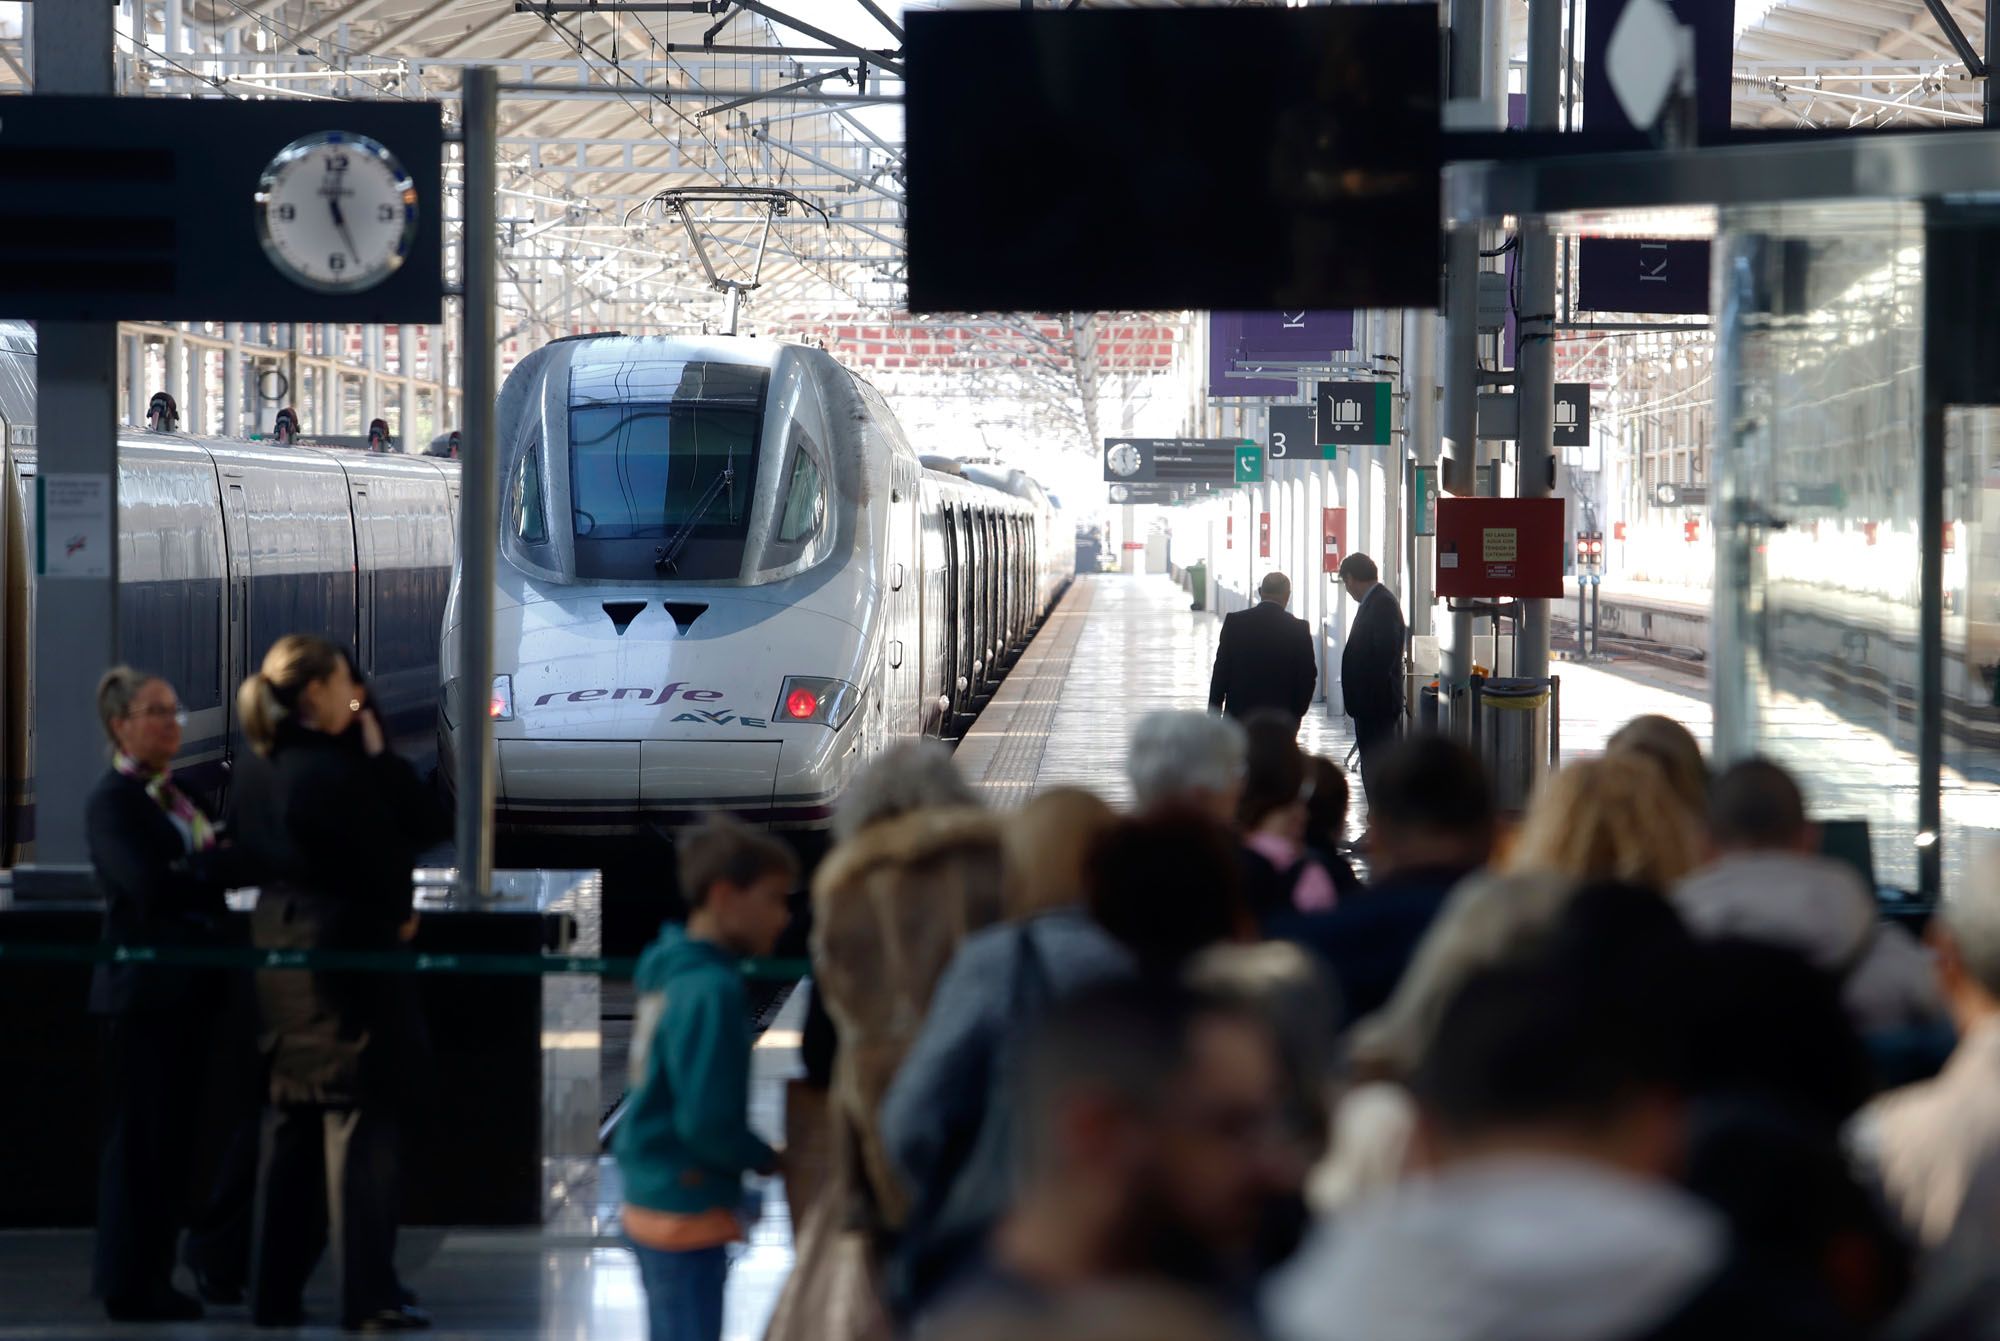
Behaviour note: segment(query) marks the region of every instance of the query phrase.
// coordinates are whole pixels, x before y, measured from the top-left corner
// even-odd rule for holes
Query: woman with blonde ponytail
[[[378,1331],[428,1326],[393,1271],[400,1113],[407,1109],[422,1068],[422,1025],[407,978],[399,975],[286,971],[258,973],[258,993],[272,1070],[260,1165],[251,1292],[252,1317],[260,1325],[293,1325],[302,1317],[301,1295],[326,1228],[337,1234],[343,1326]],[[261,890],[252,929],[260,949],[387,950],[415,936],[412,872],[419,851],[446,833],[442,810],[411,767],[392,752],[348,654],[323,638],[292,634],[278,641],[238,691],[239,720],[252,749],[236,788],[236,839],[258,868]],[[320,1211],[322,1188],[339,1203]],[[328,1169],[342,1172],[329,1190]]]

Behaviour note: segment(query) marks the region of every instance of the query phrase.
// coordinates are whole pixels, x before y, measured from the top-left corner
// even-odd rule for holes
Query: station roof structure
[[[1192,324],[1172,317],[1125,314],[913,318],[900,310],[906,266],[900,9],[886,0],[124,0],[118,61],[121,90],[143,96],[440,99],[453,115],[462,70],[477,63],[501,68],[502,336],[537,341],[576,330],[691,331],[717,324],[723,310],[694,241],[723,279],[749,279],[765,207],[711,202],[687,207],[687,226],[660,203],[661,192],[722,187],[784,187],[825,212],[794,208],[776,220],[744,329],[822,341],[854,366],[895,374],[952,373],[988,392],[1009,387],[1070,400],[1079,429],[1095,438],[1095,391],[1104,377],[1143,377],[1169,369]],[[1980,87],[1923,0],[1738,0],[1735,119],[1740,126],[1932,125],[1978,118]],[[29,87],[28,50],[18,31],[0,35],[0,90]],[[1508,0],[1516,66],[1526,34],[1526,3]],[[1984,40],[1980,13],[1951,10],[1975,52]],[[1009,6],[1013,0],[935,0],[951,7]],[[1098,6],[1126,0],[1064,0]]]

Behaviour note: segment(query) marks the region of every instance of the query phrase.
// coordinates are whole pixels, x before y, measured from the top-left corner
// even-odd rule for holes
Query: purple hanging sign
[[[1251,378],[1229,375],[1232,371],[1256,365],[1260,361],[1294,362],[1325,361],[1335,353],[1354,348],[1355,319],[1352,310],[1289,312],[1213,312],[1209,314],[1209,372],[1208,393],[1211,398],[1256,398],[1296,396],[1300,385],[1297,377]]]

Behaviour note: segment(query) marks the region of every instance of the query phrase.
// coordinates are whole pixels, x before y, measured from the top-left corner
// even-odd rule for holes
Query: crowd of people
[[[1733,1336],[1931,1341],[1992,1336],[2000,1307],[2000,867],[1981,864],[1920,940],[1882,918],[1855,870],[1823,855],[1795,779],[1763,758],[1711,772],[1683,727],[1643,718],[1547,781],[1524,817],[1499,816],[1480,760],[1441,736],[1402,737],[1375,759],[1365,826],[1349,845],[1344,771],[1303,754],[1286,704],[1271,714],[1156,713],[1137,722],[1125,762],[1135,804],[1123,814],[1087,791],[1055,790],[1008,814],[987,810],[934,743],[891,749],[857,785],[813,887],[813,988],[824,997],[825,1101],[810,1107],[825,1169],[789,1185],[798,1256],[769,1328],[770,1341],[1016,1341],[1202,1338],[1602,1341]],[[728,1204],[745,1172],[803,1167],[804,1150],[773,1151],[747,1132],[741,1022],[675,995],[647,1048],[680,1061],[632,1099],[663,1137],[624,1143],[628,1234],[645,1254]],[[753,878],[783,865],[762,836],[718,820],[688,845],[698,908],[742,898]],[[656,1341],[717,1337],[724,1277],[688,1260],[653,1304]],[[681,1104],[712,1118],[718,1093],[734,1117],[704,1148],[701,1199],[688,1194]],[[717,934],[722,950],[750,954],[762,940]]]
[[[768,1329],[771,1341],[1202,1338],[1602,1341],[1719,1336],[1946,1341],[1992,1336],[2000,1302],[2000,863],[1977,862],[1921,940],[1880,916],[1867,881],[1823,855],[1796,779],[1763,758],[1712,771],[1678,723],[1643,717],[1549,779],[1521,818],[1498,815],[1481,761],[1448,738],[1406,735],[1370,759],[1366,824],[1350,825],[1345,770],[1301,752],[1289,702],[1269,714],[1155,713],[1136,722],[1125,761],[1131,807],[1065,787],[1003,814],[988,807],[935,741],[893,746],[844,795],[832,850],[813,875],[807,1077],[791,1086],[786,1143],[774,1149],[747,1122],[751,1029],[738,960],[770,953],[787,927],[800,864],[774,836],[718,817],[677,844],[686,922],[669,925],[638,965],[629,1101],[615,1137],[625,1235],[640,1266],[655,1341],[715,1341],[749,1173],[785,1175],[797,1257]],[[93,981],[112,1060],[97,1255],[97,1285],[113,1318],[179,1320],[245,1297],[258,1324],[295,1325],[312,1263],[333,1247],[344,1325],[402,1331],[429,1321],[394,1268],[399,1147],[425,1068],[422,1021],[403,975],[283,970],[249,976],[119,961]],[[89,803],[88,833],[115,943],[227,944],[225,888],[259,885],[252,939],[263,948],[394,950],[416,935],[409,873],[443,819],[413,771],[389,750],[349,656],[321,639],[290,637],[241,688],[239,714],[253,748],[224,825],[172,781],[182,718],[171,684],[122,667],[104,677],[97,701],[115,762]],[[202,1065],[219,1029],[256,1019],[260,1060],[213,1194],[196,1210],[177,1197]],[[201,1297],[175,1289],[177,1253]]]

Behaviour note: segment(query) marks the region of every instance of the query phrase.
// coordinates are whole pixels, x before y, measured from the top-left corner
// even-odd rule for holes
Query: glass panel
[[[792,474],[786,493],[776,539],[781,544],[794,544],[804,542],[817,534],[824,516],[825,506],[821,472],[815,460],[802,449],[795,453]]]
[[[541,544],[547,541],[546,519],[539,468],[539,452],[530,449],[521,459],[513,486],[512,505],[517,537],[527,543]]]
[[[1941,779],[1944,826],[1943,878],[1948,891],[2000,829],[2000,408],[1956,408],[1947,415],[1946,448],[1947,493],[1944,550],[1944,766]]]
[[[570,481],[576,576],[582,578],[714,580],[738,578],[742,570],[755,489],[758,449],[768,372],[762,367],[698,361],[592,364],[570,369]]]
[[[572,496],[577,537],[604,540],[670,537],[686,526],[702,526],[708,534],[747,528],[760,414],[753,410],[702,406],[613,404],[576,407],[571,410]]]
[[[1717,375],[1726,380],[1717,468],[1716,697],[1718,749],[1730,757],[1756,749],[1796,772],[1815,818],[1866,818],[1871,826],[1877,880],[1902,889],[1916,886],[1918,629],[1923,241],[1921,217],[1913,208],[1851,201],[1837,205],[1743,211],[1726,217],[1720,242],[1723,325]]]

